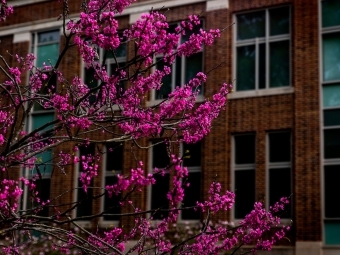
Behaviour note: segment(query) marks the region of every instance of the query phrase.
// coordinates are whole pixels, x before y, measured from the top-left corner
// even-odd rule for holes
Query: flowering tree
[[[289,201],[285,197],[267,212],[261,203],[256,203],[253,210],[235,227],[222,225],[214,226],[210,225],[210,216],[221,211],[229,210],[234,203],[235,195],[228,191],[223,192],[219,182],[212,182],[207,201],[198,201],[194,209],[204,212],[204,217],[201,228],[177,242],[166,236],[173,230],[171,226],[176,222],[182,207],[185,186],[181,180],[189,175],[187,168],[183,166],[183,157],[171,151],[170,164],[163,169],[155,169],[153,174],[146,174],[141,161],[136,169],[131,169],[127,175],[117,175],[117,181],[102,188],[101,196],[107,195],[113,199],[119,198],[121,206],[129,206],[132,212],[120,216],[134,216],[134,226],[127,232],[118,227],[113,227],[101,232],[88,230],[76,224],[79,219],[73,212],[82,203],[56,204],[53,197],[44,200],[36,185],[47,166],[52,165],[57,174],[70,175],[64,170],[71,166],[80,163],[82,171],[79,178],[84,192],[94,189],[92,182],[98,173],[99,154],[78,156],[79,147],[87,147],[93,144],[133,141],[138,145],[142,138],[159,138],[168,145],[182,142],[195,143],[208,134],[213,120],[226,105],[226,97],[232,85],[222,84],[219,92],[210,99],[196,106],[196,100],[201,85],[208,78],[201,71],[187,83],[173,91],[156,105],[148,106],[146,102],[151,92],[161,89],[163,78],[171,73],[171,65],[177,57],[190,56],[200,51],[202,47],[211,45],[220,34],[219,29],[193,33],[194,28],[200,25],[200,18],[192,14],[171,32],[164,15],[156,11],[145,14],[134,24],[122,34],[118,32],[118,22],[115,16],[131,4],[134,0],[92,0],[82,2],[79,19],[69,18],[68,0],[62,1],[64,11],[62,15],[66,43],[55,63],[44,62],[43,67],[34,66],[35,57],[32,53],[25,56],[12,55],[18,64],[9,66],[2,55],[1,73],[7,78],[0,81],[1,92],[0,105],[0,168],[4,177],[0,183],[0,234],[8,240],[0,243],[4,254],[19,254],[22,247],[34,250],[33,232],[43,233],[50,241],[51,249],[67,254],[73,250],[86,254],[125,254],[136,252],[143,254],[149,251],[159,254],[198,254],[217,254],[223,251],[236,252],[242,244],[250,244],[254,246],[253,250],[262,249],[269,250],[276,241],[282,238],[289,227],[284,227],[271,233],[270,238],[263,238],[264,234],[280,223],[279,213]],[[136,208],[130,198],[132,193],[144,191],[146,187],[155,183],[155,175],[162,175],[172,173],[172,185],[167,195],[170,207],[166,218],[156,222],[152,221],[153,214],[162,208],[156,208],[146,211]],[[75,45],[88,71],[93,72],[96,82],[90,85],[77,76],[65,79],[61,70],[62,60]],[[120,45],[134,45],[134,56],[121,65],[117,62],[109,75],[105,67],[105,61],[98,58],[98,48],[108,52],[115,58]],[[32,129],[27,129],[27,119],[34,108],[53,110],[55,117]],[[0,19],[4,20],[14,9],[7,5],[5,0],[1,0]],[[29,197],[24,193],[29,193],[34,205],[30,208],[20,209],[19,202]],[[19,169],[29,171],[29,176],[14,179],[10,176]],[[55,152],[53,158],[46,160],[41,155],[52,148]],[[76,144],[67,151],[59,150],[63,144]],[[179,45],[180,35],[190,35],[187,40]],[[109,213],[104,211],[97,215],[90,215],[89,220]],[[136,244],[127,249],[125,244],[134,239]],[[49,215],[40,214],[47,208]],[[28,74],[28,84],[22,80]],[[128,84],[124,89],[122,83]]]

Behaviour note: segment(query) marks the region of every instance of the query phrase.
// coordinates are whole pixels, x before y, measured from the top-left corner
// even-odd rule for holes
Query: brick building
[[[226,109],[214,123],[211,133],[201,143],[194,145],[181,145],[181,151],[191,150],[192,157],[184,163],[189,167],[191,184],[185,204],[190,205],[196,200],[205,197],[210,183],[217,178],[228,189],[235,190],[238,199],[232,211],[222,216],[223,220],[238,221],[250,210],[255,201],[264,201],[267,208],[282,196],[292,196],[291,208],[282,216],[285,223],[293,222],[289,243],[284,243],[273,250],[272,254],[318,254],[331,255],[340,253],[340,207],[339,203],[340,189],[338,183],[340,179],[340,0],[197,0],[147,1],[134,2],[118,19],[122,30],[134,22],[143,12],[164,7],[171,9],[166,14],[172,24],[186,18],[188,14],[201,14],[204,28],[224,28],[235,23],[224,31],[220,39],[210,47],[192,57],[177,60],[173,68],[174,74],[165,81],[163,89],[150,95],[150,104],[155,103],[173,89],[177,82],[183,83],[196,72],[212,70],[202,91],[204,97],[210,97],[224,81],[230,82],[235,79],[233,93],[229,95],[229,102]],[[33,52],[38,56],[36,65],[40,67],[47,58],[54,62],[64,40],[61,28],[62,22],[55,19],[61,11],[61,5],[56,1],[32,0],[8,1],[17,6],[14,14],[0,25],[0,55],[6,55],[6,51],[21,54]],[[109,153],[103,158],[99,177],[93,181],[95,186],[103,186],[115,178],[111,170],[115,169],[116,173],[133,167],[135,163],[130,152],[132,147],[125,144],[114,149],[117,160],[112,161]],[[167,176],[151,189],[142,193],[135,201],[143,209],[159,207],[159,197],[170,184]],[[75,167],[73,173],[66,177],[52,179],[46,174],[41,185],[51,187],[45,194],[60,194],[64,187],[77,187],[79,169]],[[63,59],[68,68],[63,71],[66,78],[76,74],[82,76],[89,84],[92,80],[90,71],[85,70],[75,49]],[[148,151],[135,151],[137,157],[144,161],[150,170],[155,166],[162,167],[167,160],[165,148],[159,145]],[[27,127],[29,131],[54,117],[54,113],[33,108]],[[76,215],[81,216],[100,212],[109,203],[104,197],[77,209]],[[181,214],[182,221],[197,221],[201,216],[189,211]],[[124,63],[129,56],[129,47],[120,48],[118,61]],[[77,191],[66,194],[63,199],[70,202],[85,195]],[[118,222],[116,217],[102,217],[99,223],[103,226]],[[70,10],[75,16],[79,9],[79,1],[70,1]],[[98,148],[91,146],[79,153],[91,153]],[[115,67],[109,57],[106,62],[108,70]],[[53,150],[43,154],[44,159],[51,159]],[[113,144],[102,144],[100,148],[106,151]],[[98,223],[84,221],[84,225],[92,226]],[[146,144],[154,142],[144,140],[140,142]],[[24,200],[23,207],[28,206]]]

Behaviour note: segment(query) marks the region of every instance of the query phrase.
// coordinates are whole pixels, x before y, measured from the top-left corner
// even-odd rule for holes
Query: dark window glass
[[[174,86],[177,87],[177,86],[181,86],[183,85],[182,82],[182,68],[181,70],[182,66],[182,58],[177,56],[175,62],[175,82]]]
[[[111,143],[106,145],[107,146],[106,165],[106,171],[109,172],[121,171],[123,168],[123,144],[119,143]]]
[[[127,88],[126,81],[121,80],[116,86],[116,88],[120,95],[124,94],[123,93],[126,89]],[[117,67],[121,68],[125,68],[124,67],[126,63],[124,62],[122,62],[117,65],[118,64],[111,64],[110,68],[111,70],[110,76],[111,75],[112,75],[116,72],[118,71]]]
[[[108,196],[107,191],[104,198],[104,209],[105,213],[112,214],[120,214],[121,212],[121,208],[119,202],[121,199],[121,194],[117,195],[114,193],[113,193],[111,198]],[[117,176],[109,176],[105,177],[105,185],[113,185],[117,183]],[[120,217],[119,215],[111,215],[109,216],[103,216],[104,220],[109,221],[118,221]]]
[[[172,72],[170,74],[163,77],[161,86],[159,90],[156,90],[156,99],[166,99],[171,92],[172,90]],[[164,70],[164,62],[162,58],[157,58],[156,61],[157,61],[156,68],[161,71]],[[168,67],[172,68],[171,69],[171,71],[173,71],[173,69],[172,65]]]
[[[259,47],[259,83],[259,87],[260,89],[264,89],[266,86],[266,53],[265,44],[260,44]]]
[[[156,182],[153,186],[152,184],[151,201],[151,208],[152,210],[161,209],[169,209],[169,201],[166,196],[169,190],[169,183],[170,181],[169,174],[165,174],[164,176],[157,174],[153,176],[155,177]],[[152,214],[153,219],[163,219],[163,218],[168,216],[168,212],[166,211],[157,211],[153,213]]]
[[[340,1],[338,0],[323,0],[321,1],[322,5],[322,26],[324,27],[328,27],[333,26],[340,25]]]
[[[331,126],[340,125],[340,109],[334,109],[330,110],[324,110],[324,126]]]
[[[269,136],[269,158],[270,162],[286,162],[290,161],[291,157],[291,143],[290,132],[282,132],[278,133],[270,133]]]
[[[77,202],[80,202],[77,206],[77,214],[76,212],[77,217],[88,216],[92,214],[93,193],[93,189],[91,187],[93,187],[93,180],[91,181],[90,187],[89,186],[86,193],[82,187],[82,183],[79,178],[80,177],[80,173],[84,172],[83,171],[82,163],[80,161],[79,166],[78,184],[77,197]],[[79,148],[80,160],[82,156],[93,156],[95,151],[95,148],[93,144],[90,145],[86,147],[81,147]]]
[[[185,194],[182,207],[186,207],[195,206],[197,201],[200,201],[201,195],[201,172],[189,172],[189,175],[186,181],[185,179],[184,182],[188,182],[190,183],[189,187],[185,187]],[[196,220],[200,219],[200,210],[189,209],[187,210],[183,210],[182,213],[182,219],[185,220]]]
[[[290,84],[289,79],[290,74],[289,67],[290,60],[289,53],[289,41],[278,41],[280,42],[276,42],[270,43],[269,64],[270,74],[270,87],[278,87],[287,86]]]
[[[257,11],[259,12],[255,12],[242,14],[237,15],[237,40],[241,40],[254,38],[259,37],[264,37],[265,35],[265,11]]]
[[[42,202],[46,202],[46,201],[51,199],[50,195],[51,179],[41,179],[39,178],[35,180],[36,188],[30,195],[30,192],[27,193],[28,198],[27,199],[27,210],[34,208],[42,204],[41,203]],[[45,206],[36,213],[36,210],[31,211],[30,214],[35,214],[44,217],[48,217],[49,215],[49,207]],[[36,202],[36,197],[40,197],[40,203]],[[35,194],[35,191],[39,192],[37,193],[39,194]]]
[[[331,158],[340,158],[340,129],[326,129],[328,130],[324,130],[324,156],[326,159]]]
[[[255,47],[256,46],[252,45],[251,46],[247,46],[237,47],[237,72],[236,76],[237,88],[238,91],[247,90],[251,90],[255,89]]]
[[[280,201],[280,198],[285,197],[289,197],[291,194],[291,169],[289,168],[277,168],[273,169],[269,169],[269,203],[272,207],[275,203]],[[289,206],[285,208],[285,212],[280,216],[283,218],[291,218],[291,211],[290,206]]]
[[[47,99],[56,91],[57,79],[57,75],[54,73],[50,74],[48,73],[44,73],[48,76],[47,80],[44,81],[43,85],[40,90],[39,93],[41,96]],[[42,99],[38,101],[40,102],[38,103],[36,102],[33,107],[33,111],[40,111],[48,109],[52,109],[50,108],[45,108],[44,106],[44,102],[45,104],[46,100]]]
[[[170,161],[167,149],[167,145],[164,142],[156,145],[155,145],[152,147],[153,157],[152,167],[155,168],[155,167],[160,168],[164,168],[170,165]]]
[[[251,134],[249,135],[244,135],[236,136],[234,137],[235,141],[235,163],[238,164],[250,164],[255,163],[255,135]]]
[[[237,219],[241,219],[243,218],[253,209],[255,201],[255,170],[251,169],[252,170],[241,170],[235,171],[235,196],[236,194],[235,201],[235,218]]]
[[[325,211],[325,217],[330,218],[340,218],[340,210],[339,201],[340,187],[339,183],[340,177],[340,165],[331,165],[327,166],[324,166],[324,172],[325,170],[324,177],[324,185],[325,193],[324,191]]]
[[[195,144],[189,144],[183,143],[183,165],[188,167],[201,166],[201,142],[199,142]]]
[[[194,25],[194,26],[192,30],[189,30],[185,29],[185,35],[182,35],[181,39],[181,43],[183,43],[189,40],[190,36],[193,34],[199,34],[200,30],[203,26],[202,25],[202,20],[199,25]]]
[[[289,25],[290,20],[289,13],[289,7],[283,7],[281,8],[270,9],[269,11],[270,21],[270,36],[278,35],[283,34],[287,34],[289,33],[289,29],[290,23]]]

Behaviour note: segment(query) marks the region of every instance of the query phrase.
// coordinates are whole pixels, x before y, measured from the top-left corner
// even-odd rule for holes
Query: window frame
[[[60,52],[60,28],[59,27],[55,28],[51,28],[42,30],[32,31],[30,32],[29,51],[30,52],[37,56],[38,50],[39,45],[47,45],[51,43],[55,43],[58,42],[58,49]],[[34,116],[41,116],[47,114],[53,115],[53,119],[55,119],[55,111],[52,109],[41,109],[35,110],[33,104],[32,108],[28,114],[28,118],[26,124],[26,129],[30,132],[34,131],[33,127],[34,123]],[[57,32],[58,30],[59,40],[54,41],[46,43],[38,44],[38,35],[42,33],[53,32]],[[32,179],[34,170],[30,170],[26,167],[22,169],[23,176],[27,179]],[[41,172],[41,179],[45,180],[48,179],[52,180],[51,176],[53,171],[52,169],[50,173],[45,174]],[[22,202],[22,207],[25,211],[28,207],[28,201],[26,196]],[[27,186],[23,184],[23,188],[25,196],[29,195]],[[51,154],[51,159],[53,163],[53,148],[47,151]],[[33,61],[34,66],[37,66],[37,61],[38,61],[37,57]],[[51,184],[48,191],[51,194]],[[29,79],[27,78],[27,84]],[[36,155],[39,156],[40,154]],[[52,167],[53,169],[53,164]]]
[[[325,168],[327,166],[340,166],[340,157],[332,158],[325,158],[325,130],[340,130],[340,125],[325,125],[324,120],[326,110],[333,110],[340,109],[340,105],[332,106],[324,106],[324,88],[328,86],[336,85],[340,85],[340,79],[328,80],[324,79],[324,35],[330,34],[334,34],[338,33],[340,37],[340,24],[332,26],[323,27],[322,20],[323,11],[322,8],[322,0],[318,1],[319,11],[319,50],[319,60],[320,58],[319,66],[320,100],[320,155],[321,187],[321,204],[322,208],[321,212],[322,218],[322,240],[324,245],[328,247],[340,247],[340,241],[338,240],[336,244],[331,243],[327,243],[326,223],[334,223],[340,225],[340,217],[326,217],[326,205],[325,196],[326,192],[325,187],[326,187]]]
[[[246,90],[237,90],[237,81],[235,81],[235,88],[232,93],[227,96],[230,98],[238,98],[249,97],[262,96],[294,93],[294,88],[292,82],[292,34],[292,9],[290,5],[285,5],[283,6],[277,6],[258,10],[254,11],[254,10],[236,13],[233,16],[233,21],[236,25],[233,31],[233,40],[232,55],[234,56],[232,61],[233,71],[233,77],[237,77],[237,48],[245,46],[255,46],[255,71],[254,69],[255,77],[255,88]],[[269,52],[270,48],[270,43],[277,42],[283,42],[288,40],[289,46],[289,82],[286,86],[276,87],[271,87],[269,82],[270,78],[270,56]],[[251,13],[261,11],[265,11],[265,37],[256,37],[251,39],[237,40],[237,15]],[[273,9],[282,8],[285,7],[289,7],[289,33],[285,34],[270,36],[269,33],[269,11]],[[264,43],[265,47],[265,68],[266,72],[265,79],[265,88],[259,88],[259,45]]]

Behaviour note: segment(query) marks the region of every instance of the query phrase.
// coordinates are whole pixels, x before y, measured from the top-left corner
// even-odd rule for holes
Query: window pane
[[[244,218],[246,214],[250,213],[254,206],[255,200],[255,170],[251,169],[253,170],[245,170],[235,171],[235,196],[236,194],[235,203],[235,217],[236,219],[240,219]]]
[[[322,5],[322,26],[325,27],[340,25],[340,1],[338,0],[323,0],[321,1]]]
[[[266,88],[266,53],[265,44],[260,44],[259,47],[259,75],[258,73],[259,79],[259,88],[262,89]]]
[[[200,52],[188,57],[185,59],[186,63],[185,68],[185,83],[188,83],[190,79],[194,78],[197,74],[198,72],[202,72],[203,68],[203,54],[204,53]]]
[[[32,114],[32,131],[33,131],[54,120],[54,113],[52,112],[53,113],[49,112],[51,113],[36,114]],[[47,130],[47,129],[51,128],[51,126],[44,129],[42,130]]]
[[[323,77],[324,81],[339,80],[340,80],[340,33],[333,33],[329,34],[324,34],[323,37]]]
[[[201,142],[199,142],[195,144],[189,144],[183,143],[183,165],[188,167],[201,166]]]
[[[247,90],[251,90],[255,89],[255,47],[253,44],[252,46],[248,46],[238,47],[237,50],[237,64],[236,85],[237,91]]]
[[[234,137],[235,141],[235,164],[250,164],[255,163],[255,135],[251,134],[252,135],[244,135],[236,136]]]
[[[126,89],[127,85],[126,87],[126,81],[120,81],[118,85],[116,85],[116,88],[118,92],[119,92],[121,96],[122,95]],[[117,67],[118,68],[116,64],[111,64],[110,67],[110,75],[114,75],[112,74],[117,71]],[[119,64],[119,68],[125,67],[125,64],[127,63],[122,62],[120,63]]]
[[[155,145],[152,148],[152,154],[153,152],[152,161],[152,167],[155,168],[155,167],[159,168],[163,168],[167,167],[170,163],[170,160],[168,155],[167,148],[164,142],[163,143]]]
[[[51,179],[49,178],[47,179],[37,179],[35,182],[36,187],[35,191],[38,191],[38,198],[39,196],[41,202],[45,202],[50,199],[51,199],[50,195]],[[27,202],[27,208],[25,209],[30,209],[36,206],[40,206],[40,203],[37,203],[35,199],[36,195],[30,194],[30,192],[27,192],[27,198],[26,196]],[[37,213],[34,211],[31,212],[31,214],[35,214],[40,216],[47,217],[49,216],[49,207],[44,207],[43,210],[42,210]]]
[[[340,125],[340,109],[336,109],[332,110],[324,110],[324,126],[331,126]]]
[[[333,85],[324,85],[323,88],[323,106],[326,107],[340,106],[340,84],[335,84]]]
[[[43,63],[48,66],[53,65],[55,65],[59,56],[59,43],[53,43],[55,44],[50,44],[38,46],[37,53],[37,67],[43,67]]]
[[[291,187],[291,169],[289,168],[277,168],[273,169],[269,169],[269,205],[272,206],[277,202],[279,202],[281,197],[288,197],[292,194]],[[291,218],[291,211],[290,206],[289,206],[285,208],[285,212],[281,215],[281,218]]]
[[[177,56],[174,65],[175,63],[175,81],[174,85],[175,87],[177,86],[181,86],[183,85],[182,78],[182,57]]]
[[[40,33],[38,35],[38,43],[42,43],[51,42],[59,41],[60,34],[59,30],[53,30],[55,31],[51,31]]]
[[[269,65],[270,73],[270,87],[278,87],[287,86],[290,84],[289,79],[290,74],[289,71],[289,65],[290,61],[289,52],[289,41],[279,41],[281,42],[276,42],[270,43],[270,53],[269,57],[270,61]]]
[[[113,214],[120,214],[121,212],[121,208],[119,204],[120,198],[121,200],[121,195],[115,195],[115,193],[113,193],[111,198],[110,199],[106,191],[106,193],[104,199],[104,209],[106,213]],[[115,176],[108,176],[110,177],[105,177],[105,186],[108,185],[113,185],[117,183],[117,177]],[[117,215],[113,216],[103,216],[104,220],[111,221],[115,221],[119,220],[120,217]]]
[[[340,210],[339,201],[340,187],[339,183],[340,177],[340,165],[327,165],[329,166],[324,166],[324,182],[325,180],[324,186],[324,190],[325,212],[325,217],[328,218],[340,218]]]
[[[339,220],[335,221],[331,220],[333,221],[325,221],[325,244],[328,245],[339,245],[340,243],[340,222]]]
[[[289,13],[289,7],[285,7],[281,8],[269,9],[270,23],[270,36],[278,35],[283,34],[289,34],[289,29],[290,23],[289,25],[290,20]]]
[[[123,167],[123,144],[119,143],[111,143],[107,145],[106,164],[106,170],[107,172],[111,172],[122,171]]]
[[[259,12],[254,12],[250,13],[242,14],[237,15],[237,40],[241,40],[259,37],[264,37],[265,35],[265,11],[257,11]]]
[[[93,189],[88,187],[87,192],[86,194],[84,190],[83,190],[81,181],[78,179],[77,201],[78,203],[77,208],[76,217],[88,216],[92,215],[92,211],[93,197],[92,199]],[[90,185],[92,188],[93,184],[93,180],[92,179]]]
[[[190,183],[189,187],[185,187],[185,194],[183,202],[183,207],[197,206],[196,205],[196,201],[200,201],[201,185],[201,173],[199,172],[191,172],[190,174],[189,172],[188,180],[186,180]],[[191,220],[200,219],[200,210],[189,209],[187,210],[183,210],[182,213],[182,219],[185,220]]]
[[[88,188],[86,194],[82,187],[83,185],[79,178],[80,177],[80,173],[84,171],[83,170],[82,164],[80,161],[79,166],[78,183],[77,196],[77,200],[79,203],[77,206],[77,214],[76,212],[77,217],[88,216],[92,214],[92,208],[93,200],[92,196],[93,194],[93,190],[92,188]],[[93,144],[90,144],[90,145],[86,147],[84,146],[79,148],[79,152],[80,158],[83,156],[93,156],[95,152],[95,148]],[[89,186],[93,188],[93,178]]]
[[[172,72],[171,73],[168,75],[163,77],[162,80],[162,84],[159,90],[156,91],[156,98],[154,99],[164,99],[168,98],[168,96],[172,91]],[[164,68],[164,62],[162,58],[160,58],[156,59],[157,62],[156,67],[157,69],[162,71]],[[170,67],[173,72],[172,64]]]
[[[329,158],[340,158],[340,129],[326,129],[328,130],[324,130],[324,156],[326,159]]]
[[[289,162],[291,158],[291,142],[290,133],[288,132],[282,132],[278,133],[270,133],[269,136],[269,158],[270,162]]]
[[[183,43],[189,40],[190,36],[193,34],[199,34],[200,30],[202,27],[202,20],[199,25],[194,25],[193,29],[191,30],[187,30],[186,28],[185,33],[185,35],[182,35],[181,39],[181,43]],[[170,25],[170,28],[168,32],[170,32],[172,28],[173,30],[173,32],[175,27],[172,27]]]
[[[53,157],[52,150],[47,150],[43,152],[36,155],[36,167],[31,174],[34,176],[37,174],[39,174],[37,170],[38,169],[41,175],[41,178],[50,178],[51,176],[52,171],[53,167],[52,165],[53,163],[52,159]]]
[[[156,183],[150,188],[152,189],[151,196],[151,209],[168,209],[169,207],[169,201],[166,196],[169,190],[169,183],[170,181],[169,174],[164,174],[166,175],[162,176],[159,174],[155,175],[154,176]],[[158,211],[152,215],[153,219],[161,219],[168,216],[168,212],[164,212]]]
[[[57,76],[54,72],[50,77],[50,74],[49,73],[45,73],[48,77],[47,79],[41,88],[39,92],[40,95],[46,95],[46,98],[48,98],[51,93],[55,93],[56,89],[57,80]],[[34,111],[38,111],[47,109],[51,109],[51,107],[47,108],[44,108],[44,100],[39,100],[39,103],[37,102],[34,103],[33,109]],[[46,83],[47,81],[47,85]]]

